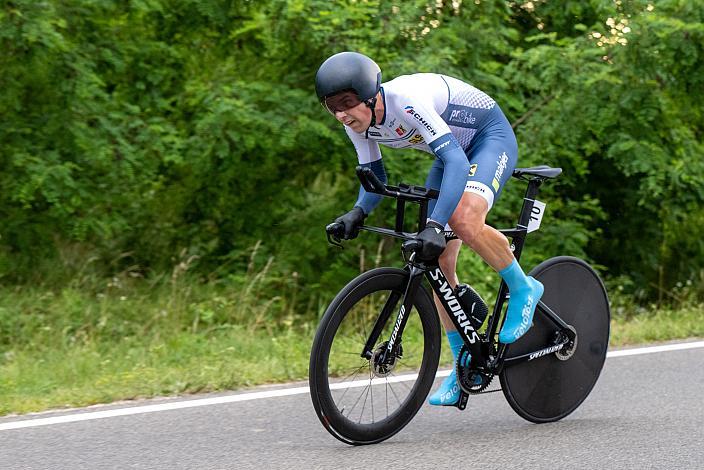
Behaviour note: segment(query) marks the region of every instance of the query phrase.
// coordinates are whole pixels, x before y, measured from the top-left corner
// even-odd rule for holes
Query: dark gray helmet
[[[316,75],[316,92],[319,100],[323,101],[325,98],[345,90],[354,90],[362,101],[373,99],[380,90],[381,82],[381,72],[379,66],[370,58],[362,54],[354,52],[342,52],[329,57],[319,68]]]

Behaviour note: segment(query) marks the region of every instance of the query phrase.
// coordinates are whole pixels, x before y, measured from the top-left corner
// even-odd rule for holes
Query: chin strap
[[[375,126],[376,124],[375,107],[377,100],[376,94],[374,97],[366,101],[365,102],[366,106],[370,108],[372,113],[372,115],[370,125],[366,130],[365,133],[365,138],[368,139],[368,133],[370,128]]]

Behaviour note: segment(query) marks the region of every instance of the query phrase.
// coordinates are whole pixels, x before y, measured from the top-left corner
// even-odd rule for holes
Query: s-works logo
[[[413,106],[407,106],[404,108],[406,113],[411,115],[417,120],[429,131],[432,136],[436,136],[436,131],[432,127],[422,116],[413,109]]]

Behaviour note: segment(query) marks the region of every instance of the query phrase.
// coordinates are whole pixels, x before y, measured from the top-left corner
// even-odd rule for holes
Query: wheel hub
[[[382,378],[387,377],[394,369],[398,362],[398,359],[402,357],[402,348],[400,344],[397,344],[394,349],[386,354],[386,361],[381,361],[388,346],[388,341],[379,345],[372,354],[371,363],[374,376]]]
[[[574,339],[569,341],[568,343],[555,353],[556,357],[561,361],[565,361],[571,358],[574,354],[577,348],[578,340],[577,332],[572,326],[568,326],[568,328],[574,335]]]

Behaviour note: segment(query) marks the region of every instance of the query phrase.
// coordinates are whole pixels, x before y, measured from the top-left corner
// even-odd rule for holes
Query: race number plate
[[[528,226],[527,232],[529,233],[538,230],[540,226],[545,210],[546,204],[538,200],[534,200],[531,216]]]

